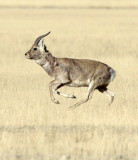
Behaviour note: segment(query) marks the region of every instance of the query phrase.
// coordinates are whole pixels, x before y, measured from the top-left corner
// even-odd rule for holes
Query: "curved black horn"
[[[34,43],[36,46],[38,44],[40,40],[49,34],[50,34],[51,31],[37,38]]]

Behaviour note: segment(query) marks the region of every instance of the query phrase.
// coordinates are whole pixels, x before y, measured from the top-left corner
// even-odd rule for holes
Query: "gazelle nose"
[[[25,53],[25,56],[27,56],[27,53]]]

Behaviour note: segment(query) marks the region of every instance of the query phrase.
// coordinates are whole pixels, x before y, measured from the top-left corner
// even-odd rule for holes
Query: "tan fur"
[[[45,45],[44,44],[43,39],[39,38],[40,39],[41,39],[38,43],[39,44],[34,44],[30,50],[25,54],[26,58],[36,60],[37,63],[44,68],[44,69],[49,75],[53,80],[49,85],[51,100],[55,102],[56,103],[60,103],[54,98],[53,93],[55,93],[61,95],[67,98],[77,98],[73,95],[70,95],[62,93],[56,90],[58,89],[65,85],[67,86],[74,87],[88,87],[88,92],[86,96],[86,98],[74,105],[72,106],[74,107],[78,106],[83,103],[87,102],[92,96],[93,91],[96,89],[110,97],[110,102],[111,104],[114,98],[114,94],[110,91],[107,88],[108,84],[112,81],[115,76],[115,72],[112,68],[105,64],[98,61],[91,60],[85,59],[79,59],[63,58],[59,58],[53,57],[51,53],[47,50]]]

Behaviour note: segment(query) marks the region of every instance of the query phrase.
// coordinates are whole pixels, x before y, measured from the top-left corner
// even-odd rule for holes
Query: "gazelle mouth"
[[[30,59],[31,59],[30,56],[26,55],[25,54],[25,58]]]

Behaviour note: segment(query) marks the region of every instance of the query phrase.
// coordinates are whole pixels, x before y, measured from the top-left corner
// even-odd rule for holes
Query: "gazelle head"
[[[46,47],[44,43],[44,39],[43,38],[47,36],[50,32],[47,33],[41,36],[36,39],[33,45],[29,51],[25,53],[25,56],[26,58],[36,60],[41,59],[42,55],[46,52],[47,52],[47,51]]]

